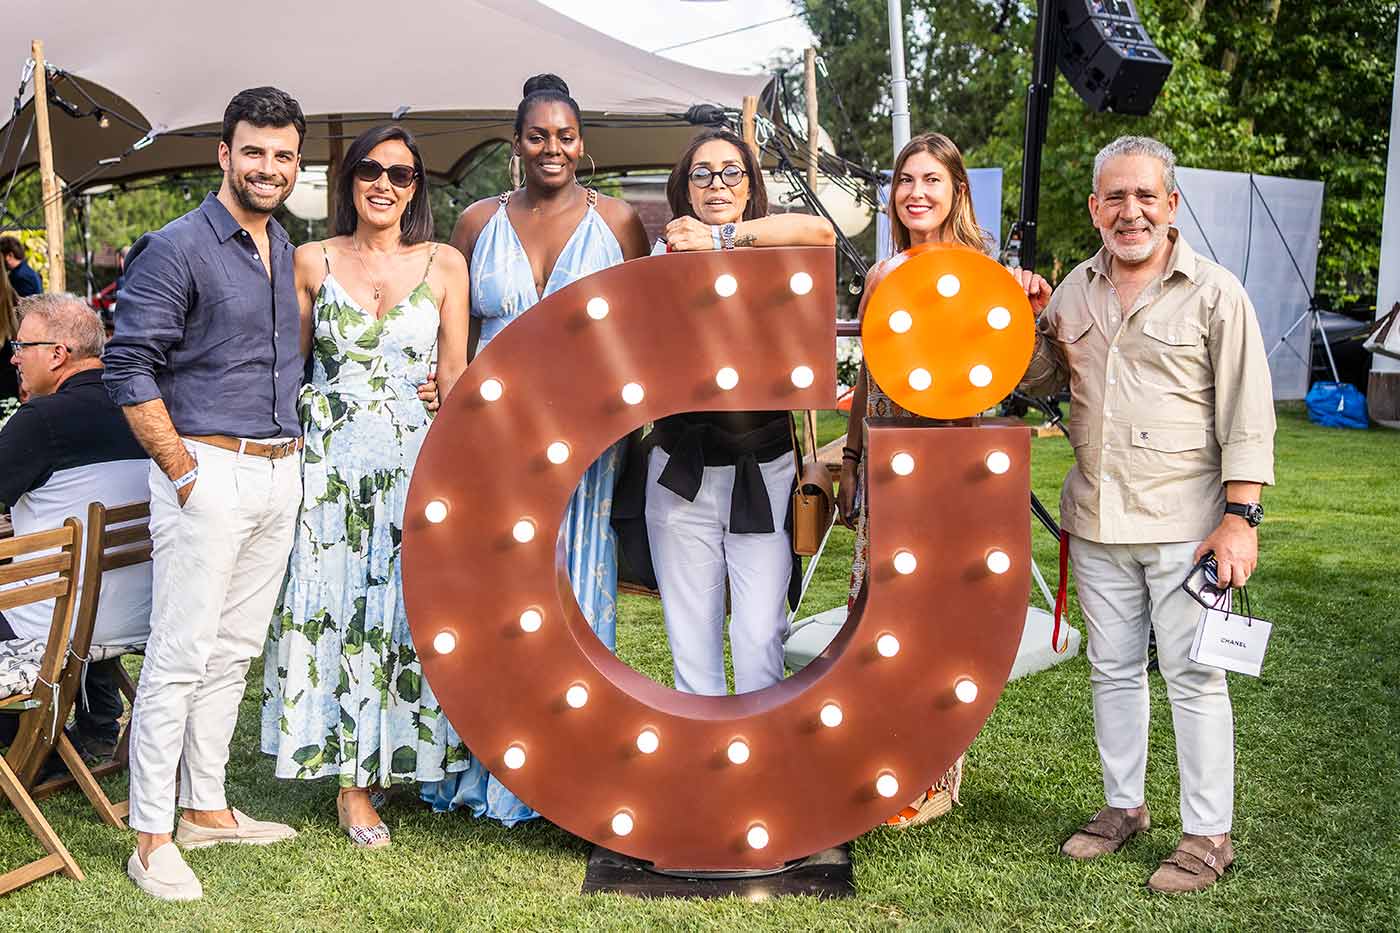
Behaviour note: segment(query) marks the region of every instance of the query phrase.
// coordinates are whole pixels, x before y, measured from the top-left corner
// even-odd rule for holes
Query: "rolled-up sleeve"
[[[1034,350],[1028,367],[1018,387],[1022,391],[1032,395],[1043,396],[1057,394],[1069,385],[1068,367],[1054,338],[1061,293],[1057,290],[1052,296],[1051,301],[1037,319]]]
[[[189,268],[179,248],[162,233],[149,233],[140,238],[129,253],[122,288],[118,295],[115,330],[104,351],[104,383],[113,401],[120,406],[130,406],[162,397],[155,375],[166,368],[168,349],[182,340],[193,287]]]
[[[1215,376],[1215,431],[1221,450],[1221,483],[1236,481],[1274,485],[1274,437],[1276,428],[1271,378],[1262,335],[1253,306],[1243,288],[1223,289],[1210,322],[1209,345]]]

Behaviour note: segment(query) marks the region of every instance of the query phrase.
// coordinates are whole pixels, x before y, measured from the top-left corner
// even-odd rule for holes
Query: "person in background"
[[[1101,759],[1106,806],[1060,847],[1067,857],[1088,861],[1116,851],[1151,822],[1144,797],[1149,721],[1146,645],[1152,632],[1172,711],[1180,781],[1181,841],[1147,882],[1157,892],[1200,891],[1214,884],[1233,862],[1234,734],[1226,673],[1188,658],[1203,608],[1180,587],[1198,559],[1213,552],[1221,587],[1242,587],[1256,568],[1261,486],[1272,484],[1275,422],[1270,374],[1259,325],[1248,295],[1233,273],[1195,253],[1173,225],[1179,200],[1173,151],[1153,138],[1124,136],[1097,154],[1087,208],[1104,246],[1065,277],[1039,316],[1036,349],[1021,388],[1038,396],[1070,388],[1074,417],[1068,428],[1076,459],[1062,488],[1061,517],[1086,626],[1096,739]]]
[[[575,171],[585,154],[581,112],[562,78],[544,73],[526,81],[514,124],[513,155],[523,174],[523,184],[515,190],[473,203],[459,217],[451,241],[470,262],[471,358],[538,301],[582,277],[647,253],[646,233],[635,211],[622,201],[581,186]],[[562,530],[571,583],[586,621],[609,650],[615,650],[617,561],[615,538],[608,519],[623,446],[619,442],[607,450],[587,469],[571,501]],[[485,815],[509,825],[538,816],[473,758],[467,771],[423,788],[423,798],[439,810],[470,807],[476,816]]]
[[[18,297],[22,298],[27,296],[41,294],[43,290],[43,284],[40,275],[27,263],[24,245],[15,236],[0,236],[0,257],[7,271],[9,283]]]
[[[688,412],[661,418],[644,443],[646,476],[642,505],[651,566],[658,582],[677,690],[704,695],[725,695],[724,630],[727,580],[732,612],[729,632],[736,693],[754,692],[782,681],[784,670],[782,639],[787,627],[786,605],[798,566],[792,549],[790,504],[796,480],[790,411]],[[709,129],[696,135],[671,171],[666,190],[673,217],[664,230],[666,252],[785,246],[831,246],[835,241],[834,229],[825,218],[799,213],[770,215],[761,167],[751,148],[729,129]],[[634,503],[625,512],[640,511]]]
[[[302,499],[301,465],[302,427],[296,404],[302,381],[301,324],[291,242],[272,214],[295,186],[306,125],[299,103],[280,89],[263,87],[240,91],[225,109],[218,151],[223,183],[194,210],[139,239],[130,252],[115,333],[105,352],[105,384],[153,461],[148,477],[154,569],[153,616],[131,727],[130,826],[137,831],[137,845],[126,866],[141,891],[168,901],[200,898],[203,888],[171,840],[189,848],[231,843],[263,845],[296,836],[291,826],[256,820],[229,806],[224,782],[229,750],[250,661],[260,654],[286,570]],[[176,771],[182,814],[176,827]]]
[[[20,382],[18,373],[13,365],[13,348],[10,342],[18,337],[19,319],[17,308],[17,298],[7,279],[0,279],[0,399],[20,399]]]
[[[925,243],[952,243],[986,253],[992,245],[975,217],[968,173],[960,150],[950,138],[940,133],[927,133],[914,138],[900,151],[894,166],[888,211],[893,242],[896,254]],[[863,506],[867,464],[863,456],[864,428],[866,418],[917,418],[891,399],[862,367],[854,393],[846,445],[843,450],[838,500],[844,522],[857,532],[848,603],[849,609],[855,606],[868,580],[869,518]],[[886,821],[887,827],[902,828],[922,824],[945,812],[958,796],[963,764],[962,756],[937,783]],[[869,269],[858,315],[863,316],[866,302],[894,265],[889,259]]]
[[[467,767],[469,757],[424,678],[404,609],[400,554],[405,502],[414,465],[431,421],[415,393],[437,352],[437,388],[445,400],[467,363],[467,263],[461,252],[431,241],[433,223],[427,181],[416,141],[403,127],[388,125],[368,130],[350,144],[336,180],[335,238],[298,247],[295,262],[302,321],[302,350],[312,354],[312,373],[301,399],[302,430],[306,439],[303,500],[289,578],[273,619],[265,656],[262,728],[262,750],[276,757],[276,775],[285,779],[337,778],[339,823],[357,848],[389,846],[390,834],[371,800],[370,790],[407,782],[435,782]]]
[[[14,350],[14,368],[30,399],[0,429],[0,506],[8,507],[16,536],[60,527],[69,516],[86,522],[88,505],[95,500],[112,507],[146,499],[149,459],[102,385],[102,355],[105,337],[99,318],[81,299],[69,294],[31,296],[21,300],[19,334],[9,341]],[[151,565],[141,564],[104,573],[93,639],[95,646],[139,646],[148,641],[151,604]],[[115,750],[123,707],[116,670],[119,658],[93,663],[86,674],[84,702],[77,705],[70,738],[87,759],[110,758]],[[0,654],[21,649],[21,641],[39,647],[48,639],[53,613],[53,599],[0,612]],[[0,746],[13,741],[18,715],[0,715]]]

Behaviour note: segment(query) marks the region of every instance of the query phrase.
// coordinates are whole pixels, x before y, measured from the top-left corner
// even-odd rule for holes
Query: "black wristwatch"
[[[1256,527],[1263,521],[1264,511],[1262,504],[1257,502],[1247,503],[1228,503],[1225,507],[1225,513],[1240,516],[1252,527]]]

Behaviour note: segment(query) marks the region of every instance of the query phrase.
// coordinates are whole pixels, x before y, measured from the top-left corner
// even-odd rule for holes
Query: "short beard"
[[[1137,247],[1131,248],[1116,246],[1112,240],[1112,232],[1100,229],[1101,237],[1106,248],[1116,259],[1131,265],[1140,264],[1151,257],[1168,235],[1170,227],[1169,223],[1150,224],[1151,236],[1147,242]]]
[[[274,213],[283,203],[290,194],[292,186],[285,184],[285,178],[279,193],[270,205],[253,193],[248,186],[246,179],[235,174],[231,170],[225,173],[231,191],[241,207],[251,213],[270,214]]]

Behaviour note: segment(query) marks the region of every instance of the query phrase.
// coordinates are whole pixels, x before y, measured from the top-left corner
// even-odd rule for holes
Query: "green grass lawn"
[[[261,668],[252,670],[230,764],[230,800],[256,816],[288,821],[302,833],[296,841],[268,848],[222,847],[188,854],[207,891],[196,905],[166,905],[140,895],[123,875],[133,836],[103,827],[77,792],[46,801],[43,808],[89,876],[84,884],[53,877],[0,899],[0,930],[61,930],[846,929],[901,927],[936,929],[1393,930],[1400,926],[1400,822],[1392,813],[1400,788],[1400,590],[1396,545],[1400,522],[1400,433],[1322,430],[1290,407],[1279,414],[1277,489],[1267,491],[1259,570],[1251,586],[1256,612],[1276,623],[1263,678],[1231,677],[1237,735],[1236,864],[1223,882],[1202,896],[1149,897],[1144,880],[1179,837],[1175,754],[1163,684],[1153,675],[1153,729],[1148,784],[1154,827],[1120,853],[1086,866],[1057,856],[1057,844],[1103,801],[1083,657],[1011,685],[969,753],[961,808],[927,826],[907,831],[876,830],[853,843],[858,896],[836,903],[795,897],[761,903],[656,901],[579,894],[590,845],[541,822],[509,830],[455,814],[440,817],[404,798],[385,808],[395,846],[379,853],[354,853],[336,828],[331,784],[276,782],[270,762],[256,751]],[[624,598],[619,629],[623,657],[669,683],[669,659],[656,605],[644,599]],[[837,531],[803,613],[843,603],[851,543],[849,533]],[[1052,507],[1071,454],[1063,440],[1034,440],[1034,488]],[[12,809],[0,808],[0,870],[40,854]],[[1052,572],[1053,541],[1037,529],[1036,552],[1042,568]]]

